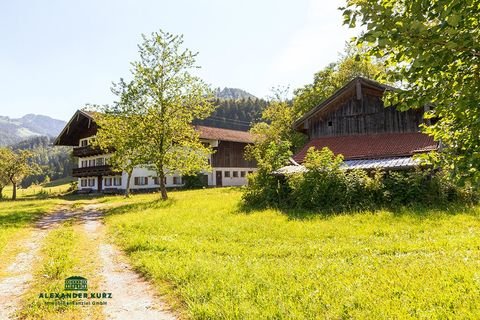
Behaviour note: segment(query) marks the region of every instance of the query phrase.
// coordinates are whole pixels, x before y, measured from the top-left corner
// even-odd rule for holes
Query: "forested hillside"
[[[253,98],[249,98],[243,99],[223,99],[217,98],[214,103],[218,106],[217,108],[211,116],[204,120],[199,120],[194,123],[198,124],[236,130],[248,131],[253,123],[259,119],[263,110],[267,105],[267,101],[262,99]]]
[[[0,146],[11,145],[32,137],[38,137],[43,136],[54,137],[59,134],[65,125],[65,121],[53,119],[47,116],[41,115],[28,114],[20,118],[15,119],[4,116],[0,116]]]
[[[241,89],[235,88],[228,88],[226,87],[222,89],[218,88],[215,91],[215,95],[217,98],[224,99],[231,99],[235,100],[242,99],[247,99],[249,98],[254,99],[258,99],[255,96]]]
[[[73,160],[71,156],[71,148],[67,147],[52,146],[54,138],[44,136],[27,139],[11,147],[15,150],[30,150],[34,155],[34,161],[40,166],[41,170],[38,174],[27,177],[22,184],[23,187],[29,186],[33,183],[39,183],[50,180],[54,180],[66,177],[70,175],[73,165]]]

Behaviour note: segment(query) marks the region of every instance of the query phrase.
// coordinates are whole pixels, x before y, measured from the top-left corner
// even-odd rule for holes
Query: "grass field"
[[[46,184],[34,185],[24,189],[21,188],[17,189],[17,199],[32,199],[47,198],[57,196],[63,194],[67,192],[70,186],[71,178],[66,178],[62,179],[59,179]],[[11,185],[6,187],[3,191],[3,198],[11,198],[13,189]]]
[[[181,310],[186,317],[201,319],[217,318],[236,319],[274,319],[351,318],[361,319],[394,318],[480,318],[480,208],[439,210],[403,209],[333,216],[290,214],[272,210],[245,212],[239,208],[241,193],[238,189],[208,189],[195,191],[171,192],[168,202],[158,202],[158,194],[133,196],[128,205],[122,197],[110,197],[102,200],[109,206],[106,222],[115,242],[128,254],[134,266],[152,280],[160,292],[166,293],[170,303]]]
[[[41,214],[44,214],[50,211],[58,204],[60,200],[52,199],[46,200],[25,200],[13,202],[11,201],[0,201],[0,257],[3,251],[3,250],[8,243],[14,239],[18,239],[26,233],[35,220],[39,218]]]

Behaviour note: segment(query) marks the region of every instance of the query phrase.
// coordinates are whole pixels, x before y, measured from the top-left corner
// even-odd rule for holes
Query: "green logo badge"
[[[65,290],[68,291],[87,291],[88,286],[87,285],[87,279],[79,276],[71,276],[73,277],[66,278],[65,281]]]

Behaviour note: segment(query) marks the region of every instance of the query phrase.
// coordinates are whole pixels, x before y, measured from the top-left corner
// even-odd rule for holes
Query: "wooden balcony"
[[[101,176],[118,175],[122,173],[120,172],[116,172],[112,170],[111,166],[107,165],[102,165],[104,166],[97,166],[78,168],[74,168],[72,174],[73,177],[88,177]]]
[[[93,156],[102,154],[107,153],[97,148],[93,148],[90,146],[85,146],[81,147],[74,147],[73,150],[73,156],[76,157],[82,157]]]

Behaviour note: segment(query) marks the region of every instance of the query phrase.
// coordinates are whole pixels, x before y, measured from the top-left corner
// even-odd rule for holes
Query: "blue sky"
[[[240,1],[220,0],[157,0],[119,0],[45,1],[35,0],[13,1],[1,0],[0,5],[0,115],[18,117],[28,113],[43,114],[65,120],[86,103],[110,103],[113,99],[110,90],[111,82],[129,76],[130,62],[137,59],[137,45],[141,39],[140,35],[161,29],[176,34],[183,34],[186,47],[199,52],[198,62],[202,67],[198,74],[213,87],[239,87],[259,97],[267,97],[272,87],[281,85],[296,88],[312,81],[315,72],[336,59],[343,50],[346,41],[353,35],[353,31],[342,25],[341,12],[336,9],[343,4],[343,0],[244,0]]]

